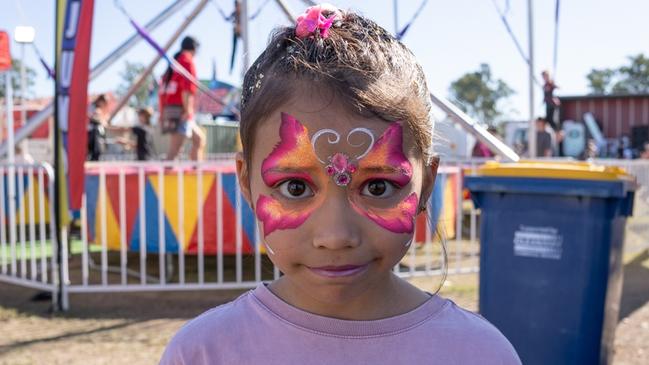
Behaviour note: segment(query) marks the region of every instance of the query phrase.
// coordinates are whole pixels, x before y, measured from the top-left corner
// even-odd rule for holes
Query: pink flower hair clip
[[[322,38],[327,38],[329,29],[333,24],[333,22],[341,16],[339,9],[333,5],[325,3],[307,8],[304,14],[300,15],[297,19],[295,31],[298,38],[305,38],[314,35],[317,29],[318,30]],[[322,14],[327,11],[333,13],[327,18]]]

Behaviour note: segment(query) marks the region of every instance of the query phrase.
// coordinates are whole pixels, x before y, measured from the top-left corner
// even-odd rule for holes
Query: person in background
[[[630,139],[627,135],[623,135],[625,136],[620,137],[618,144],[617,151],[617,158],[620,159],[633,159],[633,151],[631,148],[631,144]]]
[[[106,96],[104,94],[100,94],[93,102],[92,109],[89,119],[88,130],[88,150],[87,159],[90,161],[99,161],[101,156],[105,149],[106,139],[106,129],[105,129],[109,115],[108,110],[108,104]]]
[[[590,138],[587,140],[586,147],[583,153],[583,158],[580,159],[586,160],[593,159],[597,157],[599,152],[597,144],[594,139]]]
[[[170,148],[167,155],[167,160],[173,160],[177,158],[186,139],[192,139],[192,147],[190,155],[192,160],[199,161],[203,159],[206,138],[204,132],[197,124],[195,120],[195,98],[197,91],[196,85],[169,66],[162,78],[160,90],[160,99],[161,121],[163,133],[171,133]],[[194,38],[187,36],[181,41],[181,50],[174,55],[174,59],[189,72],[192,76],[196,76],[194,57],[200,44]]]
[[[545,119],[550,125],[555,132],[559,132],[560,126],[555,117],[555,111],[560,105],[560,100],[554,94],[554,90],[558,88],[551,76],[548,70],[544,70],[541,74],[544,82],[543,87],[544,98],[544,102],[546,106],[546,115]]]
[[[116,127],[114,126],[108,127],[109,130],[123,132],[131,131],[135,138],[135,142],[128,138],[117,139],[117,142],[124,145],[128,148],[135,148],[137,161],[147,161],[155,158],[152,136],[151,125],[151,119],[153,112],[151,108],[141,108],[137,110],[138,120],[138,124],[132,127]]]
[[[496,156],[489,148],[486,144],[479,140],[477,140],[472,150],[472,157],[492,158]],[[497,129],[493,126],[489,126],[487,129],[488,132],[497,137]]]
[[[649,159],[649,141],[644,143],[644,150],[641,152],[640,157],[642,159]]]
[[[33,164],[34,160],[32,156],[27,152],[22,150],[21,144],[17,144],[15,147],[15,161],[16,163],[25,164]]]
[[[539,117],[536,120],[536,130],[537,128],[536,137],[536,156],[540,158],[553,157],[552,148],[552,137],[550,133],[546,129],[546,119]]]

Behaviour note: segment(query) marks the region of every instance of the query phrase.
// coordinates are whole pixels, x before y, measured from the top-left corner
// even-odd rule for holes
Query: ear
[[[236,163],[236,171],[238,179],[239,186],[242,194],[244,198],[251,208],[254,210],[254,206],[252,202],[252,196],[251,192],[250,183],[249,167],[246,162],[241,152],[237,152],[235,157]]]
[[[439,156],[435,156],[431,158],[431,165],[424,165],[424,175],[422,187],[422,192],[420,198],[420,204],[429,200],[436,181],[438,167],[439,167]]]

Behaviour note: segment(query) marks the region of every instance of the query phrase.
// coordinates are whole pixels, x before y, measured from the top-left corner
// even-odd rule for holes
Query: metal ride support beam
[[[528,156],[531,158],[537,158],[537,141],[535,116],[534,91],[535,84],[534,83],[534,49],[533,26],[533,4],[532,0],[528,0],[528,17],[529,57],[529,116],[528,139]]]
[[[102,73],[142,39],[136,31],[135,34],[121,44],[116,50],[112,52],[91,69],[89,76],[89,82]],[[54,109],[53,104],[51,103],[30,118],[21,129],[16,132],[15,141],[17,143],[28,137],[48,118],[53,115]],[[151,31],[155,29],[184,6],[192,0],[177,0],[161,12],[144,26],[147,31]],[[0,147],[0,156],[7,155],[7,144],[3,143]]]
[[[483,143],[485,143],[489,148],[508,162],[516,162],[520,160],[520,157],[512,149],[499,139],[494,136],[470,117],[446,99],[437,96],[431,92],[430,95],[431,101],[446,113],[449,117],[462,126],[464,130],[471,134]]]
[[[109,118],[108,124],[110,124],[119,111],[125,106],[130,98],[142,85],[146,78],[153,70],[162,57],[162,55],[157,54],[153,60],[139,76],[131,86],[125,95],[119,101]],[[185,30],[193,21],[204,8],[208,1],[209,0],[201,0],[197,6],[193,10],[185,19],[178,29],[173,34],[169,40],[162,47],[165,52],[167,52]]]
[[[242,0],[241,5],[240,23],[241,33],[240,37],[241,37],[243,45],[243,54],[242,77],[244,76],[250,65],[249,37],[249,33],[248,0]]]
[[[276,2],[287,17],[289,23],[293,23],[295,22],[297,18],[292,11],[288,6],[283,0],[276,0]]]

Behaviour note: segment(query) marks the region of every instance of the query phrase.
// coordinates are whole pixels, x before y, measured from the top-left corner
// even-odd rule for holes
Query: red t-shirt
[[[159,94],[161,109],[165,105],[182,105],[182,96],[183,92],[188,92],[191,94],[195,95],[197,91],[197,87],[193,83],[174,70],[168,83],[165,86],[164,79],[162,80]],[[182,66],[195,78],[196,76],[195,66],[193,60],[193,55],[187,51],[182,51],[177,60],[178,63]]]

